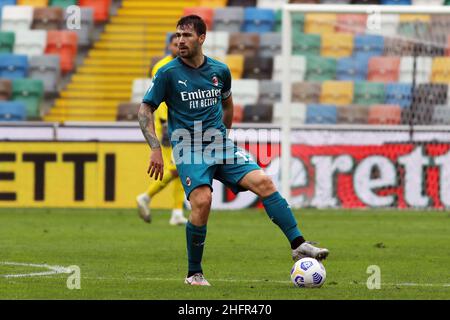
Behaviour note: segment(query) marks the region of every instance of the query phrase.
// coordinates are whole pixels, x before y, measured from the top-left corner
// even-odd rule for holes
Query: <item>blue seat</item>
[[[379,2],[383,5],[412,5],[411,0],[382,0]]]
[[[28,70],[29,65],[27,56],[23,55],[5,54],[0,54],[0,78],[4,78],[12,80],[17,79],[25,78],[27,76]]]
[[[386,104],[399,105],[403,108],[409,108],[411,104],[412,100],[412,85],[403,83],[390,83],[386,85],[385,90]]]
[[[384,53],[384,39],[382,36],[374,35],[356,35],[354,38],[354,56],[363,56],[369,58],[375,56],[382,56]]]
[[[259,32],[257,33],[271,32],[275,29],[275,13],[272,9],[250,8],[245,8],[244,13],[244,20],[242,32],[247,32]]]
[[[343,58],[339,59],[337,63],[337,67],[336,76],[337,80],[346,81],[364,81],[367,79],[368,65],[368,58],[364,56],[359,56],[354,58]]]
[[[308,104],[306,111],[306,124],[337,124],[337,108],[335,105],[313,104]]]
[[[26,107],[24,103],[23,102],[13,101],[0,101],[0,121],[22,121],[26,120]]]
[[[2,14],[2,10],[3,6],[10,5],[14,5],[16,4],[16,0],[0,0],[0,20],[1,22]]]

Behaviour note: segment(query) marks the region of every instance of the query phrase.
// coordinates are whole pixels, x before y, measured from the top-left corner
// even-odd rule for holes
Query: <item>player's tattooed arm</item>
[[[142,103],[139,110],[138,115],[138,119],[140,127],[147,142],[152,150],[161,148],[160,143],[156,135],[155,131],[154,118],[153,114],[154,110],[151,106],[144,103]]]

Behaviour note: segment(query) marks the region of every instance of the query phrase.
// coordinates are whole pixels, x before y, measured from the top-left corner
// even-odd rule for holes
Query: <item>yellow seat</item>
[[[17,5],[23,5],[37,7],[47,7],[48,5],[48,0],[17,0]]]
[[[322,35],[322,42],[321,55],[327,57],[339,58],[352,56],[353,52],[353,35],[346,33],[326,33]]]
[[[200,0],[200,2],[198,6],[203,7],[207,7],[214,8],[223,7],[227,6],[227,0]]]
[[[233,55],[227,55],[225,58],[225,63],[229,68],[233,79],[241,79],[243,75],[244,65],[244,56],[239,54],[235,54]]]
[[[353,82],[349,81],[323,81],[320,99],[321,104],[331,104],[339,106],[343,106],[350,105],[353,100]]]
[[[450,57],[437,57],[433,59],[432,70],[431,81],[434,83],[450,83]]]
[[[399,20],[400,23],[413,22],[422,22],[427,23],[431,21],[431,19],[430,15],[416,14],[401,14]]]
[[[335,28],[337,24],[337,15],[335,14],[309,13],[311,14],[306,14],[305,21],[305,33],[323,34],[326,33],[335,33]]]

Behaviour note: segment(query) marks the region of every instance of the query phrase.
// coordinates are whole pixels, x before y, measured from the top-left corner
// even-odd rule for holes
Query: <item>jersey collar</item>
[[[207,60],[208,60],[207,56],[204,55],[204,62],[197,68],[195,68],[187,64],[179,57],[177,57],[177,58],[181,64],[191,69],[198,70],[202,68],[207,64]]]

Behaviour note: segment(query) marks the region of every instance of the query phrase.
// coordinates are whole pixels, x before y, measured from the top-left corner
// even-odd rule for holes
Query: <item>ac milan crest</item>
[[[217,76],[213,76],[212,79],[212,83],[213,81],[214,86],[218,86],[219,82]]]

